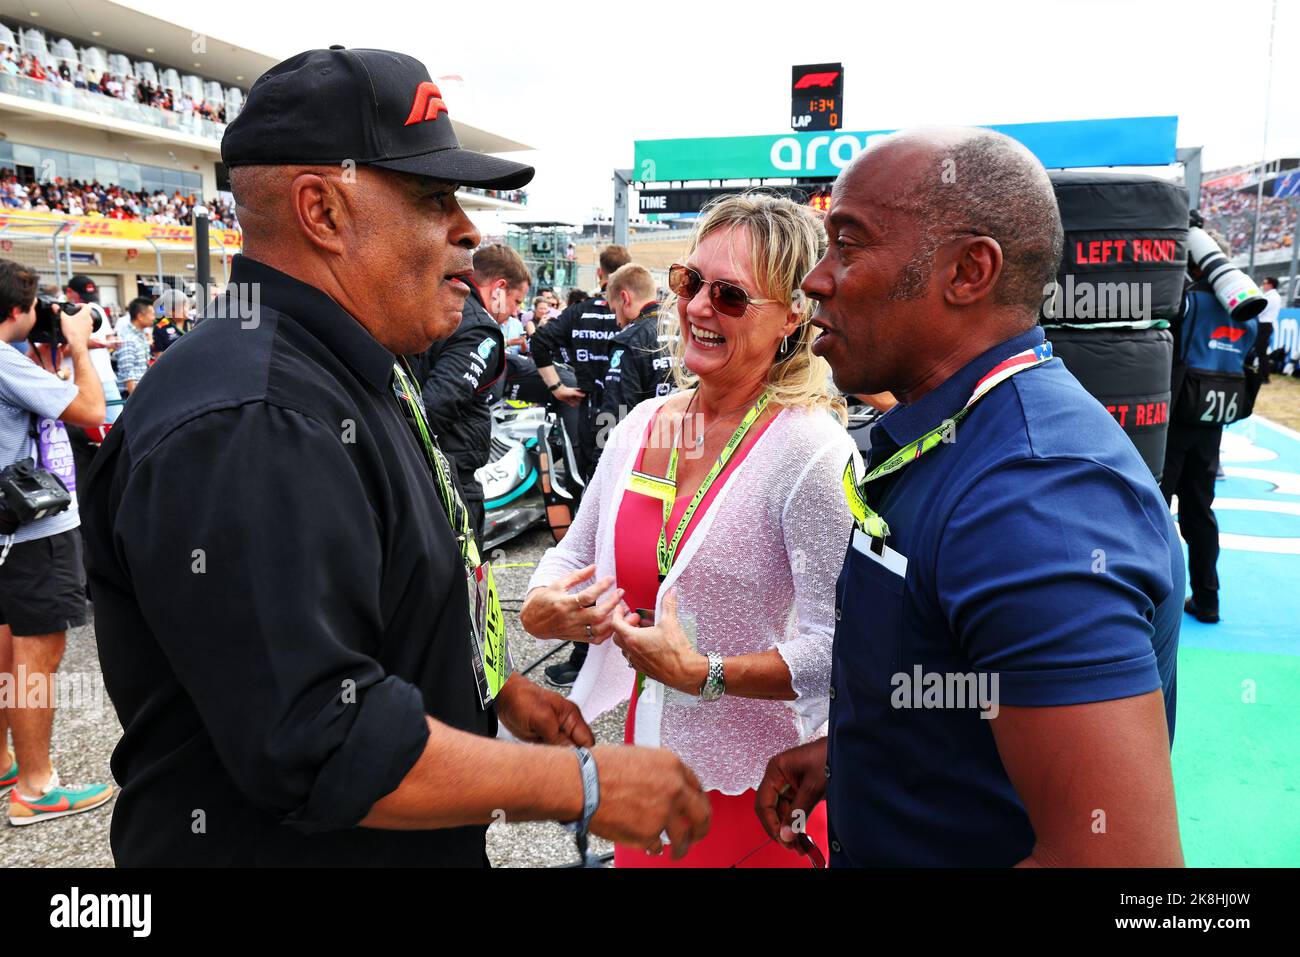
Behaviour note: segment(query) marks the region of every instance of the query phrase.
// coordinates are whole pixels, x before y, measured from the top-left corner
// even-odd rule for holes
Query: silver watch
[[[707,653],[709,667],[707,677],[700,690],[700,701],[710,702],[719,700],[725,694],[725,685],[723,669],[723,657],[720,653]]]

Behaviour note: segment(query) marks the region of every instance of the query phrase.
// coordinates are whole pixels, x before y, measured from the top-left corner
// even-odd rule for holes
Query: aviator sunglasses
[[[732,318],[741,318],[749,306],[767,304],[778,300],[751,298],[745,289],[730,282],[719,280],[706,281],[696,270],[682,264],[673,264],[669,270],[668,284],[671,291],[684,301],[693,300],[702,286],[709,285],[709,301],[713,309],[722,315]]]

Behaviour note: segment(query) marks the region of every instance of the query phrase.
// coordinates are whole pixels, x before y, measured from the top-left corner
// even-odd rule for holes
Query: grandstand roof
[[[1272,198],[1274,187],[1280,176],[1300,168],[1300,158],[1282,158],[1268,163],[1263,179],[1263,195],[1267,198]],[[1241,185],[1236,187],[1235,192],[1254,194],[1260,189],[1259,180],[1252,167],[1251,174]]]
[[[277,62],[279,58],[206,35],[204,53],[194,54],[195,30],[109,0],[27,0],[20,4],[5,4],[3,14],[7,20],[74,40],[118,50],[134,59],[146,59],[161,67],[168,66],[247,91],[256,78]],[[529,150],[533,147],[461,120],[452,119],[461,143],[468,149],[489,153]]]
[[[13,10],[4,10],[7,18],[59,35],[120,50],[135,59],[144,59],[245,89],[263,72],[278,61],[274,57],[247,49],[211,36],[205,38],[205,53],[193,53],[195,34],[190,28],[152,16],[109,0],[28,0]]]

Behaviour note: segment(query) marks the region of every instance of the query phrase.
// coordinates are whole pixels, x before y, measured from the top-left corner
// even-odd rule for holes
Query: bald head
[[[917,224],[919,237],[914,254],[898,278],[893,298],[910,299],[920,295],[928,281],[934,252],[944,242],[956,235],[981,235],[995,240],[1002,251],[1001,274],[991,293],[994,303],[1023,310],[1027,320],[1036,315],[1047,285],[1055,280],[1063,248],[1063,235],[1056,198],[1049,179],[1041,164],[1022,144],[998,132],[977,128],[939,128],[900,132],[885,138],[857,157],[840,180],[845,183],[871,168],[886,163],[896,174],[889,179],[894,189],[874,199],[879,205],[904,215]]]
[[[869,394],[891,391],[905,403],[915,401],[986,350],[1033,327],[1047,288],[1055,279],[1064,240],[1052,184],[1036,159],[1016,141],[988,130],[947,128],[910,131],[883,138],[858,156],[836,181],[826,221],[829,249],[801,286],[819,305],[815,323],[822,331],[816,350],[831,363],[837,385],[847,392]]]

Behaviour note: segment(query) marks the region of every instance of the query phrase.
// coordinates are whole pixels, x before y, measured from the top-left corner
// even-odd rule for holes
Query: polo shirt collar
[[[898,447],[907,445],[939,426],[962,408],[973,393],[979,380],[997,364],[1016,354],[1040,345],[1044,339],[1043,328],[1036,326],[1031,329],[988,349],[914,403],[896,406],[879,419],[878,425]]]
[[[239,284],[258,283],[259,302],[292,319],[378,391],[389,390],[396,357],[381,344],[352,316],[324,292],[261,262],[240,254],[234,257],[228,285],[239,289]]]

